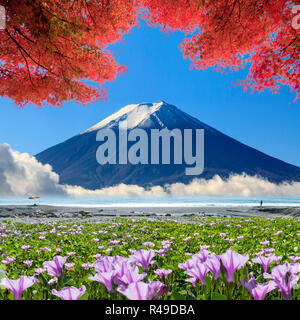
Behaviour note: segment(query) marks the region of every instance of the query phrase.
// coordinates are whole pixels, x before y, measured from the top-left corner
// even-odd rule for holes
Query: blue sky
[[[114,47],[113,51],[118,51],[116,58],[119,63],[126,65],[129,71],[115,81],[104,86],[108,89],[108,101],[104,101],[84,107],[73,103],[66,103],[63,108],[46,107],[39,109],[34,106],[28,106],[23,109],[17,108],[11,100],[0,98],[0,143],[9,143],[13,149],[33,155],[49,147],[67,139],[95,124],[127,104],[146,102],[153,102],[162,100],[175,105],[184,111],[228,135],[244,143],[261,151],[290,163],[300,166],[300,102],[294,103],[295,93],[291,93],[288,87],[282,88],[279,94],[273,96],[270,92],[258,93],[243,92],[242,88],[231,84],[246,77],[245,71],[235,73],[223,74],[208,70],[204,71],[189,70],[190,60],[184,60],[178,46],[182,41],[183,37],[182,33],[171,33],[167,36],[161,33],[158,28],[151,28],[142,23],[141,28],[135,28],[132,34],[125,36],[125,42]]]

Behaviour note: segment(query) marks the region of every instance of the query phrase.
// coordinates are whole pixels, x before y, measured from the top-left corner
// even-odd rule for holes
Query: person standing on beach
[[[263,203],[263,202],[261,199],[260,204],[261,207]]]

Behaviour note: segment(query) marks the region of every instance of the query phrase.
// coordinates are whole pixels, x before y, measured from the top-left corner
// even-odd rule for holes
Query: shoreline
[[[123,217],[175,217],[200,216],[233,217],[261,217],[270,218],[283,217],[296,218],[300,217],[300,207],[278,206],[248,206],[208,207],[204,206],[194,207],[144,207],[117,207],[80,207],[72,206],[30,205],[0,205],[0,221],[11,219],[15,221],[28,223],[37,221],[46,220],[82,219],[83,218],[97,221],[105,219],[114,218],[118,216]]]

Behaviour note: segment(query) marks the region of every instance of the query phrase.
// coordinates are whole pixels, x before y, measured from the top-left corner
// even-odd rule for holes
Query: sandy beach
[[[108,207],[76,207],[41,205],[36,206],[30,205],[0,205],[0,221],[7,220],[13,220],[28,223],[46,219],[46,220],[69,219],[71,218],[80,219],[84,218],[93,221],[112,218],[117,216],[126,217],[173,217],[197,215],[198,216],[218,216],[230,218],[231,217],[280,217],[288,217],[293,218],[300,217],[300,207],[256,206],[250,207],[241,206],[227,207]]]

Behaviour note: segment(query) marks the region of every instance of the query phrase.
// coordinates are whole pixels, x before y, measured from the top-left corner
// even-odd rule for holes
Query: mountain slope
[[[94,189],[116,185],[121,183],[130,184],[136,184],[141,186],[160,185],[178,182],[188,183],[196,177],[208,179],[217,174],[226,179],[231,173],[254,175],[258,175],[272,182],[295,181],[300,181],[300,168],[269,156],[253,148],[247,146],[205,124],[175,107],[164,102],[157,103],[145,103],[126,106],[94,126],[75,136],[36,155],[37,159],[44,164],[48,163],[52,166],[54,171],[60,175],[60,183],[64,184],[77,185],[90,189]],[[150,137],[150,130],[166,128],[171,130],[177,128],[182,129],[204,129],[205,150],[204,157],[204,172],[199,176],[189,176],[185,175],[186,164],[178,165],[154,165],[150,164],[146,165],[119,165],[99,165],[96,160],[96,152],[101,142],[96,142],[96,135],[99,129],[106,128],[114,129],[118,138],[118,123],[126,119],[128,124],[128,130],[135,128],[141,128],[147,131]]]

